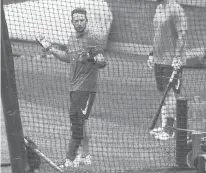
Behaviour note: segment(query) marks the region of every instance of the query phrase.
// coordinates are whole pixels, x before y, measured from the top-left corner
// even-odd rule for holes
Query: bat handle
[[[172,82],[174,78],[177,73],[177,69],[174,69],[171,76],[169,80],[170,84]]]

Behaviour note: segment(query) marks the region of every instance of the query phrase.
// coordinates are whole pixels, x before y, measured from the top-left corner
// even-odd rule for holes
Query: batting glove
[[[92,62],[95,63],[96,59],[95,61],[95,56],[100,55],[98,54],[103,54],[104,51],[103,50],[100,46],[92,46],[90,47],[84,51],[83,51],[79,53],[80,61],[84,63],[88,62]]]
[[[154,59],[152,51],[149,55],[149,59],[147,60],[147,64],[149,68],[153,68],[154,66]]]
[[[179,56],[175,56],[173,59],[172,63],[172,67],[176,70],[179,70],[181,67],[183,63],[182,62],[182,58]]]
[[[85,63],[89,61],[90,57],[89,53],[87,51],[83,51],[78,53],[79,55],[79,61],[82,61],[80,62]]]
[[[47,37],[42,36],[38,36],[37,38],[36,36],[36,41],[40,44],[43,49],[44,53],[46,51],[49,51],[52,46],[51,42],[50,41],[45,38]]]
[[[99,54],[95,56],[94,59],[94,64],[100,69],[104,68],[107,64],[107,62],[106,58],[103,54]]]

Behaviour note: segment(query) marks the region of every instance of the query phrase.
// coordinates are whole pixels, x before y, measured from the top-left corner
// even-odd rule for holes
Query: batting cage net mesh
[[[68,54],[80,51],[81,47],[90,43],[85,40],[81,41],[81,34],[74,38],[75,32],[71,16],[71,11],[78,7],[86,9],[88,19],[86,29],[92,38],[105,49],[105,56],[108,61],[106,67],[95,71],[98,82],[96,96],[88,120],[85,121],[89,138],[89,153],[91,157],[91,164],[81,162],[76,168],[69,167],[68,171],[85,172],[164,172],[169,169],[173,172],[178,172],[178,167],[188,167],[186,155],[192,149],[188,147],[188,141],[191,137],[191,131],[187,131],[182,135],[173,135],[167,140],[158,139],[158,134],[149,134],[149,128],[160,102],[162,95],[157,88],[154,69],[150,69],[147,64],[148,56],[153,46],[154,29],[153,20],[158,3],[153,0],[77,0],[5,0],[3,5],[12,49],[21,119],[25,136],[34,141],[38,149],[55,164],[59,165],[65,161],[69,143],[72,135],[70,118],[71,96],[70,92],[76,88],[71,88],[70,77],[75,77],[72,70],[75,64],[66,63],[57,59],[50,53],[45,53],[36,41],[36,37],[45,37],[59,50],[68,50]],[[179,124],[178,128],[200,131],[204,137],[206,129],[206,71],[203,57],[198,58],[197,54],[205,53],[206,41],[206,0],[178,0],[185,13],[187,20],[187,29],[186,50],[190,57],[196,57],[195,68],[192,60],[187,61],[192,68],[183,68],[182,72],[181,85],[181,89],[178,97],[186,99],[187,105],[183,111],[186,115],[181,118],[175,116],[179,114],[173,113],[168,117],[173,117]],[[46,172],[56,172],[43,158],[39,171]],[[87,87],[79,90],[84,91],[93,90],[92,82],[87,81]],[[163,126],[161,113],[154,128]],[[86,100],[84,106],[79,109],[84,114],[88,106]],[[85,99],[78,97],[76,105]],[[81,144],[77,153],[83,152]],[[175,108],[176,102],[170,102]],[[181,150],[185,150],[186,153],[180,154]],[[168,77],[163,76],[163,80]],[[173,131],[178,133],[177,129]]]

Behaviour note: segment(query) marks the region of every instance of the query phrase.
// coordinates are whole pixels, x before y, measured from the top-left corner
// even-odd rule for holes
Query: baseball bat
[[[36,38],[36,41],[43,49],[44,47],[41,42],[42,41],[38,41],[40,40]]]
[[[24,138],[24,140],[25,146],[31,149],[32,149],[32,151],[42,158],[45,162],[51,166],[51,167],[60,172],[62,172],[64,171],[60,168],[53,162],[41,152],[37,149],[32,148],[30,147],[26,138]]]
[[[172,82],[174,78],[177,73],[177,70],[174,69],[172,73],[166,88],[163,96],[161,100],[158,108],[155,115],[152,120],[151,127],[150,125],[149,130],[153,130],[156,124],[158,119],[163,105],[166,97],[171,88]]]
[[[35,38],[37,43],[43,48],[45,49],[49,49],[51,47],[51,43],[48,41],[47,41],[45,37],[37,37]]]

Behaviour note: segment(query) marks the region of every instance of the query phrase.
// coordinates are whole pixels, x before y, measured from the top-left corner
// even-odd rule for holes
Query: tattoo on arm
[[[55,48],[51,48],[50,51],[52,55],[53,55],[58,59],[64,62],[70,63],[70,59],[66,51],[63,51]]]

